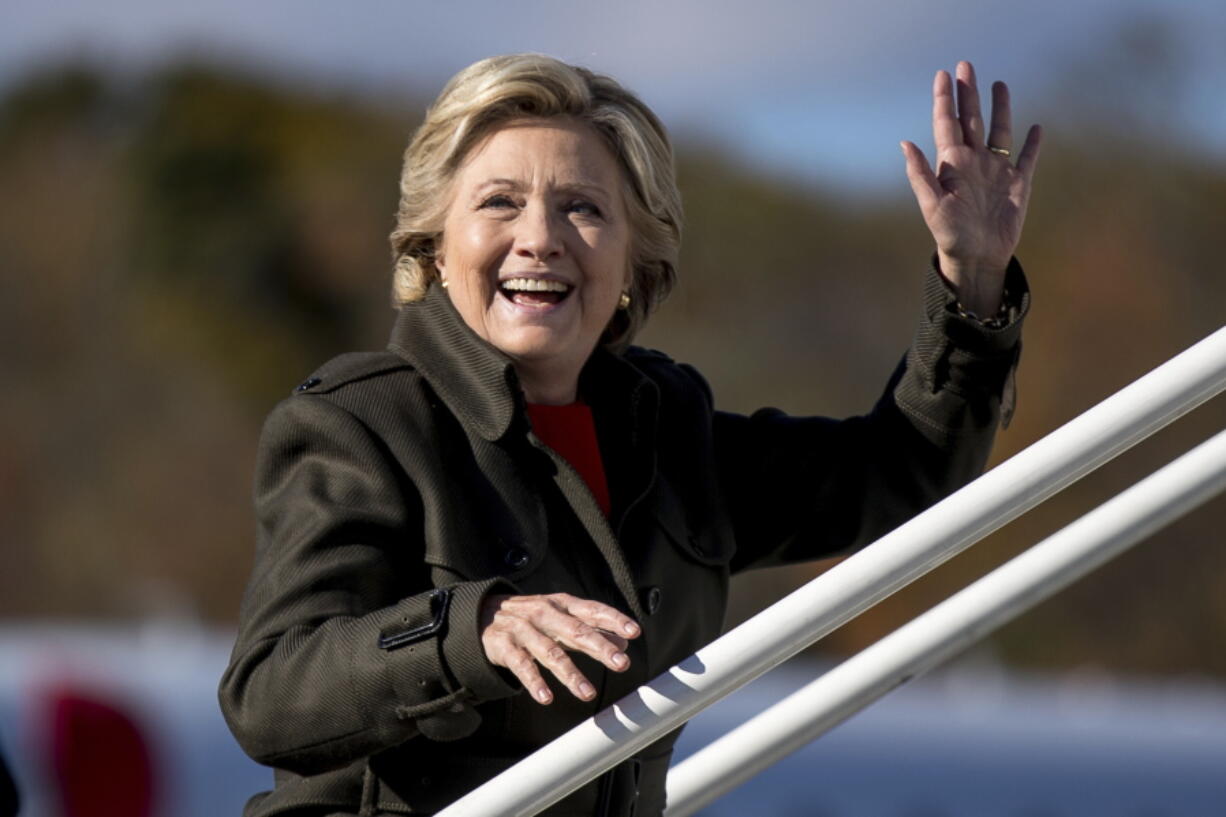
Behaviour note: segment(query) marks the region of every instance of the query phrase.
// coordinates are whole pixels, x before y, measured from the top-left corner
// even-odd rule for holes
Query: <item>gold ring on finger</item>
[[[987,148],[990,152],[1007,158],[1011,156],[1011,151],[1008,149],[992,145],[988,145]]]

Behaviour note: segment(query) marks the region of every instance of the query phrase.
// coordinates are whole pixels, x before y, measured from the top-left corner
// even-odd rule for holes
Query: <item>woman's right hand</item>
[[[630,666],[625,652],[628,640],[640,635],[641,629],[636,622],[610,606],[564,593],[530,596],[490,595],[483,601],[481,640],[488,661],[511,671],[538,702],[548,705],[553,697],[541,674],[538,663],[549,669],[578,699],[591,700],[596,696],[596,690],[571,659],[567,651],[583,652],[615,672],[622,672]]]

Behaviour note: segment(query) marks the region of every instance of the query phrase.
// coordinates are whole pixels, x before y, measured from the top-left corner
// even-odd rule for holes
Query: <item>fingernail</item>
[[[539,702],[545,704],[549,703],[551,698],[549,690],[545,687],[541,687],[536,692],[536,696]]]
[[[632,622],[627,622],[623,628],[625,633],[632,636],[637,634],[639,630],[637,625]]]
[[[590,683],[585,682],[580,684],[579,689],[582,697],[586,699],[594,697],[595,691]]]
[[[628,659],[626,655],[620,652],[614,654],[611,659],[614,666],[620,669],[627,665]]]

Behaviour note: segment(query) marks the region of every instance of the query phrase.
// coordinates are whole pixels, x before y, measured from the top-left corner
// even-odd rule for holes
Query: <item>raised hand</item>
[[[634,621],[610,606],[564,593],[533,596],[489,595],[483,603],[481,640],[487,657],[493,664],[508,668],[539,703],[550,704],[553,696],[537,665],[545,667],[581,700],[593,700],[597,691],[570,658],[566,651],[583,652],[616,672],[624,671],[630,664],[625,652],[628,639],[637,637],[642,631]]]
[[[963,306],[981,316],[992,316],[999,307],[1006,267],[1020,239],[1041,142],[1041,128],[1032,125],[1014,166],[1012,159],[1013,140],[1009,92],[1004,82],[993,83],[991,126],[986,138],[974,68],[965,60],[957,65],[957,104],[955,110],[954,82],[946,71],[938,71],[933,86],[933,122],[937,171],[933,171],[922,151],[913,142],[902,142],[907,175],[925,221],[935,241],[941,271],[953,285]]]

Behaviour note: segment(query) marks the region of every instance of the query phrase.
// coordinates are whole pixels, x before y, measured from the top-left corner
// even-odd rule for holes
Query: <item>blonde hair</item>
[[[602,341],[617,347],[625,346],[645,322],[651,311],[667,297],[675,282],[681,231],[682,210],[669,138],[658,118],[642,101],[611,78],[537,53],[491,57],[470,65],[451,79],[430,109],[405,152],[396,225],[390,237],[394,258],[393,301],[398,306],[421,299],[438,275],[434,260],[450,200],[453,178],[470,150],[495,130],[513,120],[534,117],[569,117],[590,124],[608,145],[623,171],[631,236],[630,261],[633,270],[629,308],[617,311]]]

